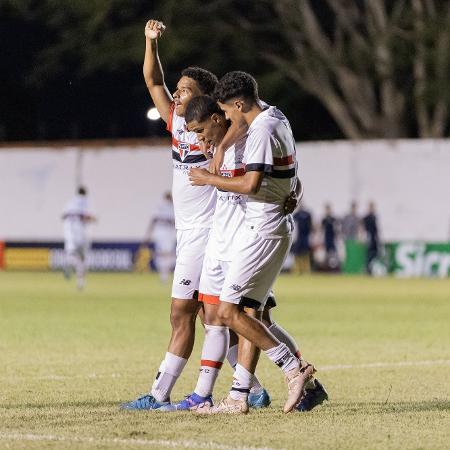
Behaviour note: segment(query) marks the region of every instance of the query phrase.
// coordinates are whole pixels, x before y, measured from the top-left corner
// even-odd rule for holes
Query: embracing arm
[[[248,126],[244,121],[240,124],[233,122],[228,129],[220,144],[216,147],[213,158],[210,164],[209,169],[211,173],[216,174],[220,174],[220,167],[222,166],[225,152],[237,142],[245,136],[248,130]]]
[[[213,174],[204,169],[192,168],[189,173],[189,177],[191,184],[197,186],[212,185],[219,189],[226,191],[237,193],[255,195],[259,190],[264,176],[264,172],[251,171],[242,176],[237,176],[230,178],[225,177]]]
[[[149,20],[146,25],[145,29],[146,45],[143,69],[143,73],[146,84],[153,101],[160,114],[162,119],[166,122],[168,121],[170,108],[172,101],[172,97],[164,82],[164,75],[158,53],[158,49],[157,38],[160,37],[165,28],[162,23],[154,20]]]

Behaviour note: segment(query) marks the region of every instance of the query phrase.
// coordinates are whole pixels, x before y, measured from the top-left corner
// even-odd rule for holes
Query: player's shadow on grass
[[[344,410],[346,414],[360,414],[362,410],[366,414],[393,414],[409,412],[450,411],[450,400],[435,400],[418,401],[398,402],[399,401],[391,402],[366,402],[344,403],[335,403],[331,402],[329,406],[334,409]]]

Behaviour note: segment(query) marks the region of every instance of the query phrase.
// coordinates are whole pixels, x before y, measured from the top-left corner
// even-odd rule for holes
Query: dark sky
[[[0,61],[0,140],[9,141],[144,137],[165,135],[165,127],[162,121],[152,122],[146,118],[146,112],[152,104],[142,77],[142,60],[144,48],[143,30],[146,19],[158,14],[164,15],[164,2],[153,2],[153,11],[144,11],[147,3],[136,1],[130,10],[113,11],[106,16],[105,25],[89,40],[80,38],[92,19],[99,11],[78,13],[75,8],[54,12],[39,6],[22,11],[5,2],[0,5],[0,41],[2,57]],[[273,68],[263,65],[237,46],[229,47],[213,40],[210,48],[188,48],[177,28],[178,36],[173,32],[161,46],[160,52],[166,75],[166,82],[170,89],[174,88],[180,71],[187,65],[202,65],[221,76],[229,70],[241,69],[253,73],[259,82],[261,97],[268,102],[279,106],[290,119],[296,138],[300,140],[337,138],[342,136],[336,125],[318,101],[302,92],[294,83],[280,77]],[[122,41],[130,38],[129,57]],[[199,40],[204,38],[205,28],[198,30]],[[194,42],[198,35],[192,35],[189,41]]]

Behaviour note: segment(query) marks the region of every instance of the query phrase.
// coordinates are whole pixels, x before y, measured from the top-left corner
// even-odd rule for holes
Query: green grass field
[[[121,448],[200,448],[221,449],[303,448],[406,449],[450,448],[450,280],[406,280],[333,277],[280,277],[275,288],[279,305],[274,318],[299,339],[304,356],[318,367],[318,378],[327,386],[331,401],[310,413],[282,414],[286,390],[282,373],[262,355],[258,375],[272,395],[273,405],[266,410],[239,417],[221,416],[199,418],[187,413],[132,412],[119,410],[118,405],[148,390],[166,348],[169,332],[169,287],[160,285],[155,275],[91,274],[86,292],[80,293],[59,274],[25,273],[0,273],[0,448],[25,449],[59,448],[90,449]],[[201,326],[192,358],[175,388],[172,398],[177,399],[192,391],[196,381],[202,337]],[[231,370],[224,366],[215,394],[216,398],[225,395],[231,380]]]

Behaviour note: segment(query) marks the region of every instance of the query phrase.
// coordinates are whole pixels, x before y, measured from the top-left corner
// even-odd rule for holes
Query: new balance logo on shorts
[[[237,292],[237,291],[241,290],[241,286],[240,286],[236,284],[232,284],[230,287],[230,289],[231,289]]]
[[[191,280],[182,279],[179,284],[183,285],[188,286],[191,284]]]

